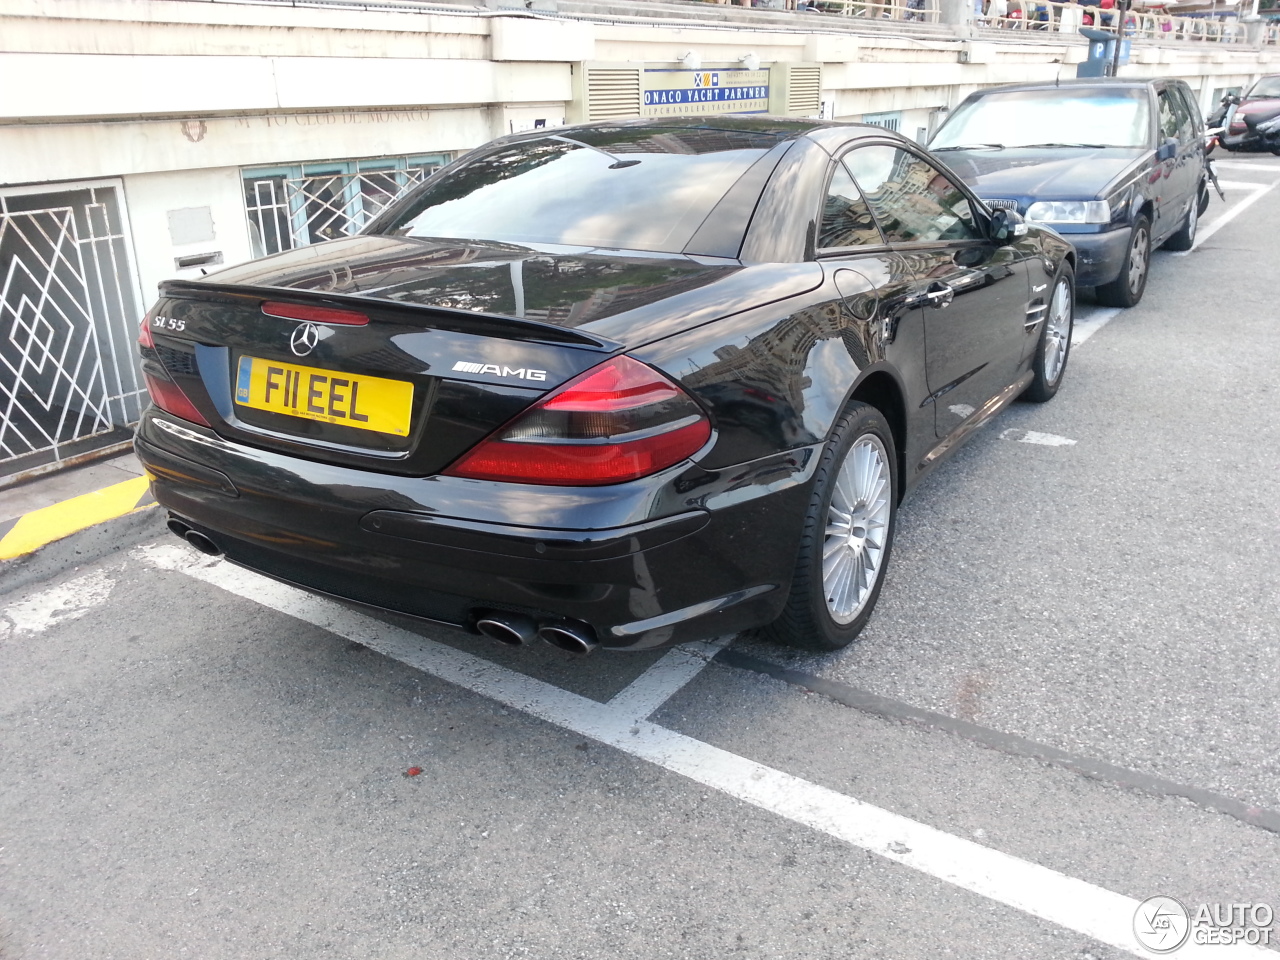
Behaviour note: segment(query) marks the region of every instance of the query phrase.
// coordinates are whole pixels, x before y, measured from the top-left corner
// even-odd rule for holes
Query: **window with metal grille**
[[[878,126],[896,132],[900,131],[902,119],[902,112],[886,112],[888,113],[869,114],[865,114],[862,119],[862,123]]]
[[[243,175],[246,207],[254,256],[262,256],[356,233],[400,194],[423,180],[450,159],[446,154],[305,163],[276,167],[245,169]]]

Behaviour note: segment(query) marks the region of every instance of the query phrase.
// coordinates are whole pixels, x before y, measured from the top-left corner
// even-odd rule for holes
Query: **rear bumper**
[[[1115,280],[1120,274],[1125,264],[1132,232],[1130,226],[1116,230],[1094,234],[1063,234],[1064,238],[1073,244],[1077,252],[1076,283],[1083,286],[1099,286]]]
[[[310,590],[468,629],[479,611],[508,610],[547,620],[565,618],[588,623],[603,647],[641,649],[729,633],[770,622],[785,601],[812,479],[815,448],[804,448],[716,473],[678,468],[634,483],[601,488],[547,488],[440,477],[405,478],[322,464],[226,442],[211,431],[149,411],[140,426],[134,447],[150,474],[155,498],[173,515],[211,538],[233,562]]]

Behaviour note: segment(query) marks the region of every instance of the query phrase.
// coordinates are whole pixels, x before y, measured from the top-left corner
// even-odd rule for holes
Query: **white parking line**
[[[1268,163],[1261,163],[1239,160],[1230,160],[1222,159],[1213,161],[1216,167],[1227,167],[1268,172],[1280,172],[1280,164]]]
[[[77,619],[93,608],[106,602],[115,583],[114,579],[100,570],[41,591],[0,610],[0,639],[7,635],[40,633],[56,623]]]
[[[1249,196],[1241,200],[1230,207],[1206,227],[1200,230],[1190,251],[1176,252],[1170,255],[1181,257],[1193,252],[1225,225],[1276,187],[1280,181],[1275,181],[1268,185],[1262,185]]]
[[[1269,184],[1249,181],[1233,181],[1219,180],[1218,185],[1222,187],[1224,191],[1237,189],[1254,190],[1266,190]]]
[[[1071,344],[1077,346],[1085,342],[1119,314],[1123,308],[1106,308],[1096,310],[1089,314],[1082,320],[1077,318],[1074,323]]]
[[[1047,446],[1061,446],[1076,445],[1076,440],[1052,434],[1018,429],[1009,429],[1004,431],[999,435],[1000,439]]]
[[[608,701],[608,706],[629,718],[639,720],[646,719],[681,688],[694,678],[733,637],[729,636],[708,642],[686,644],[669,651],[639,677]]]
[[[1137,956],[1148,956],[1135,942],[1132,924],[1139,901],[928,826],[634,717],[634,709],[620,709],[626,698],[605,704],[574,694],[326,600],[219,561],[211,561],[177,544],[144,548],[135,554],[162,568],[177,571],[380,652],[418,670],[607,745],[763,809],[982,896],[1075,931]],[[1210,949],[1188,942],[1179,957],[1219,957],[1233,949],[1233,955],[1275,959],[1270,952],[1244,944]]]

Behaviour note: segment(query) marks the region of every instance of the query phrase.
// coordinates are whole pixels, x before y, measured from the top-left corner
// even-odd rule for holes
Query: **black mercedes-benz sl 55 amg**
[[[610,121],[502,138],[463,156],[393,203],[357,236],[302,247],[192,281],[169,281],[143,323],[139,344],[153,404],[141,419],[135,445],[173,530],[203,551],[317,592],[469,629],[515,645],[539,637],[565,649],[644,648],[760,627],[778,641],[824,651],[847,645],[868,621],[882,585],[900,500],[915,483],[1016,396],[1044,402],[1057,392],[1067,362],[1074,311],[1073,247],[1005,210],[991,211],[924,149],[881,128],[764,117]]]

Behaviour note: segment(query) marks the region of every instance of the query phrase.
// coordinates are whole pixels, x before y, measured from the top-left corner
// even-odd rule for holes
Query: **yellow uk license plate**
[[[358,374],[314,368],[243,355],[238,366],[235,394],[237,405],[380,433],[407,436],[410,428],[414,387],[412,383]]]

